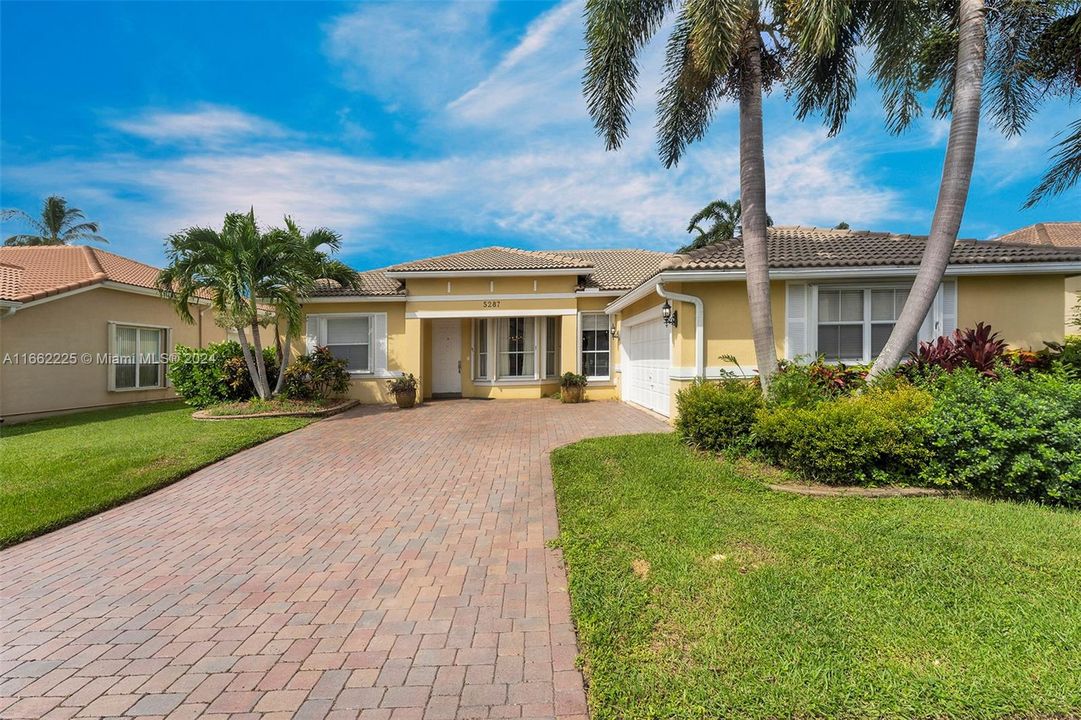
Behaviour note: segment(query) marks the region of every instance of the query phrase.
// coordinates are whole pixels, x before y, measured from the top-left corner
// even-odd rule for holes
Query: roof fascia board
[[[301,304],[303,305],[325,303],[375,302],[406,302],[407,298],[402,295],[372,296],[330,295],[325,296],[311,296],[302,299]]]
[[[592,267],[568,267],[566,268],[523,269],[505,270],[426,270],[404,271],[387,271],[386,275],[393,279],[430,278],[463,277],[533,276],[550,276],[592,274],[596,269]]]

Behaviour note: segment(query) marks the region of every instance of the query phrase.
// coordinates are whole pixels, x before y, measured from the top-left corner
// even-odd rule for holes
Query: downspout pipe
[[[696,377],[705,379],[704,353],[704,304],[702,299],[698,297],[666,290],[663,282],[657,282],[656,287],[657,294],[664,299],[692,303],[695,308],[695,369]]]

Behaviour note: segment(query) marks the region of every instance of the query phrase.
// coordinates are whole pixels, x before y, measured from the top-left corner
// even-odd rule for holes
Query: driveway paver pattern
[[[225,459],[157,493],[0,553],[0,718],[336,718],[407,719],[586,717],[587,710],[561,557],[544,544],[558,533],[548,454],[553,447],[591,436],[668,430],[664,421],[616,401],[563,406],[553,401],[456,401],[425,404],[407,412],[381,407],[360,407]]]

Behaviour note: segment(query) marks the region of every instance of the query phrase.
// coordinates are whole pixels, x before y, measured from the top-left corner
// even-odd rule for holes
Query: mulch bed
[[[305,411],[271,412],[248,414],[226,415],[209,415],[206,410],[200,410],[193,413],[193,419],[209,421],[232,420],[238,420],[260,418],[285,417],[325,417],[345,411],[360,404],[358,400],[347,400],[319,410]]]
[[[833,486],[810,484],[768,484],[769,489],[777,491],[809,496],[832,497],[842,496],[851,497],[883,498],[898,497],[945,497],[957,495],[958,493],[935,488],[905,487],[896,487],[890,486],[874,488],[847,486]]]

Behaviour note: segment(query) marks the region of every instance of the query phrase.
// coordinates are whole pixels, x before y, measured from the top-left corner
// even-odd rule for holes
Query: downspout
[[[695,359],[696,377],[705,379],[704,350],[704,304],[701,298],[694,296],[665,290],[663,282],[657,282],[656,291],[659,296],[666,299],[692,303],[695,308]]]

